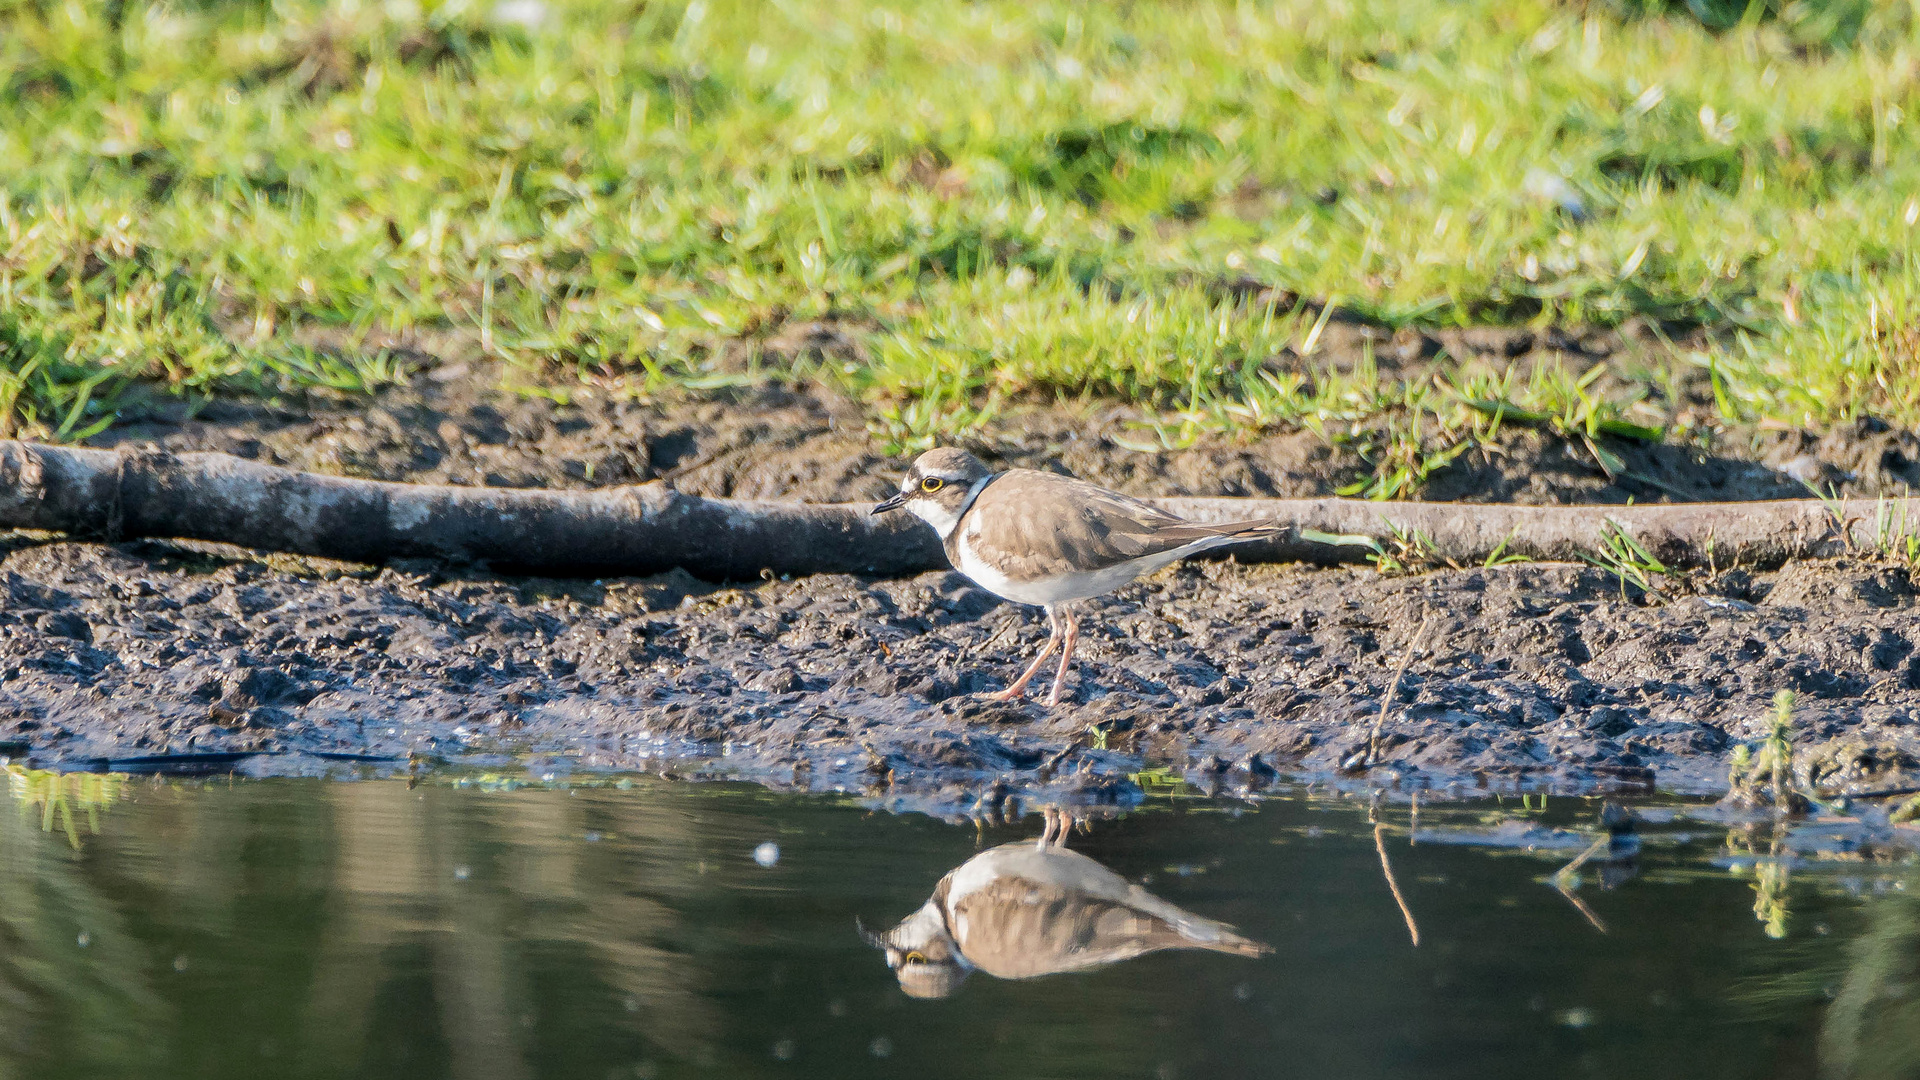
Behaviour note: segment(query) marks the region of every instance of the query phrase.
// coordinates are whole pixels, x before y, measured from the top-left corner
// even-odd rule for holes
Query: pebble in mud
[[[986,703],[969,695],[1006,684],[1046,631],[1037,613],[996,602],[951,572],[880,581],[828,576],[720,588],[680,575],[590,583],[498,578],[436,566],[351,567],[152,542],[114,546],[13,537],[0,551],[0,743],[26,743],[36,763],[87,766],[108,758],[251,753],[250,772],[301,771],[374,757],[398,768],[479,752],[562,754],[582,767],[744,775],[778,786],[857,791],[960,809],[1037,790],[1090,803],[1135,798],[1142,764],[1167,763],[1203,789],[1254,790],[1282,770],[1331,771],[1365,747],[1394,668],[1426,611],[1436,615],[1382,729],[1375,780],[1438,788],[1524,774],[1572,785],[1713,788],[1733,742],[1756,737],[1778,688],[1798,693],[1800,730],[1808,741],[1853,740],[1873,752],[1833,765],[1865,775],[1912,765],[1920,690],[1912,582],[1904,570],[1850,562],[1800,563],[1774,573],[1726,573],[1701,595],[1654,606],[1622,598],[1618,580],[1594,568],[1537,564],[1388,578],[1363,570],[1200,563],[1173,569],[1088,605],[1079,666],[1060,709]]]

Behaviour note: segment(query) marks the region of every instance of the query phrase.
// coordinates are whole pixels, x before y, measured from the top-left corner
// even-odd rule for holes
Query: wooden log
[[[1666,567],[1774,568],[1792,559],[1877,551],[1905,554],[1907,536],[1920,536],[1920,498],[1831,500],[1808,499],[1713,503],[1668,503],[1555,506],[1402,502],[1385,503],[1337,498],[1302,500],[1168,498],[1155,501],[1173,512],[1198,521],[1226,521],[1266,515],[1297,526],[1285,539],[1229,549],[1243,562],[1274,559],[1331,562],[1324,546],[1302,541],[1301,531],[1369,538],[1387,552],[1412,552],[1463,565],[1481,564],[1497,554],[1538,561],[1571,561],[1600,554],[1615,535],[1627,537]],[[1364,559],[1370,549],[1354,546],[1338,548],[1344,561]]]
[[[678,567],[710,580],[751,580],[764,570],[776,573],[852,573],[894,575],[945,565],[937,538],[915,521],[892,516],[869,518],[857,507],[705,499],[683,495],[660,483],[575,491],[403,484],[300,473],[217,453],[131,454],[0,441],[0,527],[41,529],[99,538],[168,537],[218,541],[259,549],[370,563],[396,558],[434,558],[549,574],[607,575],[655,573]]]
[[[357,562],[426,557],[552,575],[650,574],[677,567],[709,580],[752,580],[766,572],[898,575],[947,565],[933,531],[905,515],[868,516],[869,504],[810,504],[709,499],[680,494],[663,483],[567,491],[404,484],[300,473],[217,453],[116,452],[0,440],[0,528],[39,529],[95,538],[182,537]],[[1319,499],[1166,498],[1156,501],[1176,513],[1203,522],[1270,518],[1291,527],[1283,536],[1228,549],[1242,561],[1356,562],[1370,554],[1361,537],[1389,551],[1414,550],[1435,559],[1477,565],[1497,553],[1538,560],[1566,560],[1597,554],[1614,534],[1630,537],[1667,566],[1774,567],[1792,558],[1905,548],[1907,535],[1920,533],[1920,499],[1568,506],[1554,507]],[[1314,534],[1346,536],[1346,545],[1329,543]]]

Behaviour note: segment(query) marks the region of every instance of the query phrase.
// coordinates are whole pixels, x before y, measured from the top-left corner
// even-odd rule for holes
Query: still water
[[[618,787],[516,788],[373,782],[93,780],[34,790],[20,774],[0,818],[0,1078],[123,1077],[669,1078],[674,1077],[1473,1077],[1912,1077],[1920,1072],[1920,908],[1901,860],[1753,866],[1754,835],[1669,809],[1650,808],[1636,864],[1584,864],[1570,900],[1553,877],[1596,834],[1597,801],[1427,807],[1411,836],[1406,805],[1381,807],[1377,830],[1363,802],[1296,794],[1249,806],[1161,800],[1072,836],[1055,863],[1030,844],[975,864],[941,891],[974,896],[963,937],[982,969],[898,978],[888,963],[938,963],[948,945],[877,949],[873,940],[926,904],[945,876],[999,845],[1040,835],[1042,817],[978,827],[873,811],[845,798],[775,796],[744,786],[635,781]],[[1026,914],[986,902],[1015,862],[1049,881],[1025,886]],[[1120,957],[1187,932],[1228,946]],[[1050,975],[1102,949],[1117,962]]]

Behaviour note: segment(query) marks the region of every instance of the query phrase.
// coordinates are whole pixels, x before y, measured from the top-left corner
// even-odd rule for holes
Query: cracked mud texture
[[[870,792],[950,810],[1000,791],[1122,803],[1140,794],[1130,774],[1165,764],[1202,789],[1253,790],[1281,771],[1441,791],[1525,782],[1567,789],[1723,787],[1733,743],[1757,737],[1777,689],[1796,691],[1802,758],[1837,784],[1898,785],[1920,756],[1920,630],[1907,569],[1854,561],[1691,576],[1650,601],[1594,567],[1537,564],[1383,577],[1370,570],[1200,563],[1174,568],[1083,606],[1080,654],[1062,707],[988,704],[976,695],[1008,684],[1046,635],[1038,610],[1002,603],[950,572],[884,581],[829,577],[723,586],[682,576],[591,582],[502,577],[475,566],[331,564],[201,544],[120,544],[0,534],[0,751],[63,767],[209,768],[280,772],[541,760],[577,767],[743,776],[773,785]],[[454,363],[373,398],[214,403],[196,414],[162,399],[94,444],[218,450],[320,472],[423,482],[569,487],[668,480],[690,494],[825,501],[879,498],[900,472],[858,406],[818,387],[769,383],[710,400],[644,403],[580,394],[569,404],[499,392],[497,373]],[[1920,439],[1864,421],[1823,434],[1764,432],[1730,449],[1609,443],[1629,472],[1608,477],[1582,447],[1523,428],[1435,473],[1422,498],[1541,503],[1796,497],[1810,476],[1850,494],[1903,491],[1920,478]],[[1358,452],[1308,432],[1203,440],[1187,449],[1143,454],[1136,412],[1109,405],[1015,405],[967,443],[997,464],[1057,469],[1140,495],[1321,495],[1366,473]],[[1382,761],[1362,778],[1338,772],[1366,747],[1394,670],[1428,612],[1433,620],[1381,727]],[[1529,333],[1470,331],[1444,346],[1524,359],[1544,346]],[[1412,369],[1435,351],[1416,341],[1380,357]],[[1568,339],[1560,345],[1590,359],[1611,346]]]

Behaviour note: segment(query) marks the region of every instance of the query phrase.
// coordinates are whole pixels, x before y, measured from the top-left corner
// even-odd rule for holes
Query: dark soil
[[[35,760],[72,766],[167,755],[267,753],[254,767],[299,772],[321,755],[453,760],[477,753],[552,753],[592,767],[716,770],[809,787],[888,788],[951,802],[992,785],[1068,787],[1090,798],[1126,798],[1129,774],[1165,762],[1195,781],[1257,786],[1278,771],[1334,772],[1365,748],[1394,668],[1426,612],[1434,618],[1382,728],[1387,766],[1372,775],[1422,786],[1537,779],[1565,787],[1712,788],[1733,740],[1755,738],[1779,688],[1801,695],[1800,732],[1811,747],[1848,737],[1846,767],[1879,784],[1920,750],[1920,655],[1916,655],[1915,590],[1905,571],[1844,563],[1796,564],[1775,574],[1701,579],[1702,594],[1655,605],[1622,599],[1618,580],[1593,568],[1532,564],[1387,579],[1369,570],[1199,564],[1174,569],[1090,605],[1068,704],[993,705],[973,695],[1004,686],[1044,637],[1044,621],[945,572],[886,582],[827,576],[726,589],[679,576],[604,582],[505,580],[426,567],[355,568],[181,546],[18,542],[0,563],[0,738],[31,746]]]
[[[178,401],[159,399],[91,444],[104,447],[152,444],[175,450],[216,450],[307,471],[378,479],[515,487],[591,487],[667,478],[686,494],[816,502],[877,499],[888,493],[904,465],[869,428],[868,410],[826,388],[765,383],[704,400],[648,403],[579,390],[565,406],[547,397],[500,392],[499,373],[458,365],[430,371],[375,398],[314,396],[280,405],[221,400],[195,413]],[[1498,443],[1469,452],[1435,473],[1413,497],[1436,501],[1549,503],[1747,500],[1807,497],[1810,483],[1844,496],[1894,494],[1920,486],[1920,437],[1868,420],[1822,434],[1776,431],[1724,436],[1715,448],[1603,440],[1626,468],[1609,476],[1585,447],[1544,431],[1508,426]],[[1362,438],[1337,441],[1304,430],[1246,438],[1214,434],[1187,448],[1150,453],[1126,448],[1155,442],[1134,408],[1097,403],[1014,406],[964,442],[993,464],[1065,471],[1118,490],[1145,495],[1308,497],[1326,495],[1371,473]],[[1446,334],[1449,349],[1495,356],[1524,343],[1531,349],[1514,362],[1587,362],[1605,343],[1555,342],[1593,352],[1540,354],[1533,333],[1480,329]]]
[[[1905,568],[1856,562],[1801,563],[1770,574],[1697,575],[1647,597],[1594,567],[1536,564],[1385,577],[1370,570],[1200,564],[1176,568],[1085,606],[1079,662],[1062,707],[992,705],[977,694],[1006,685],[1045,637],[1037,611],[1001,603],[952,572],[883,582],[831,576],[726,587],[679,576],[587,582],[503,578],[469,566],[327,564],[200,544],[98,544],[14,535],[0,549],[0,748],[57,767],[240,768],[261,773],[539,760],[558,766],[737,775],[776,785],[881,792],[950,808],[998,791],[1033,791],[1094,802],[1136,798],[1140,770],[1164,764],[1200,788],[1256,789],[1281,772],[1441,790],[1493,785],[1710,790],[1723,785],[1732,744],[1757,737],[1777,689],[1798,694],[1798,736],[1820,769],[1857,784],[1895,785],[1920,756],[1920,638],[1914,585]],[[824,392],[770,386],[709,402],[559,404],[492,392],[472,371],[440,370],[373,402],[219,403],[192,418],[158,409],[100,442],[223,450],[316,471],[433,482],[579,486],[668,478],[685,492],[755,498],[871,499],[888,490],[901,467],[867,431],[864,411]],[[1860,492],[1904,487],[1919,458],[1910,435],[1866,426],[1817,438],[1776,432],[1735,453],[1617,444],[1636,476],[1607,477],[1583,449],[1525,430],[1437,475],[1425,497],[1534,502],[1786,497],[1805,492],[1785,464]],[[1148,455],[1115,444],[1139,436],[1120,409],[1034,407],[1012,413],[973,443],[1001,463],[1063,469],[1124,490],[1160,495],[1325,495],[1366,469],[1355,452],[1304,432]],[[1364,754],[1394,671],[1426,616],[1432,621],[1381,727],[1379,762]]]

